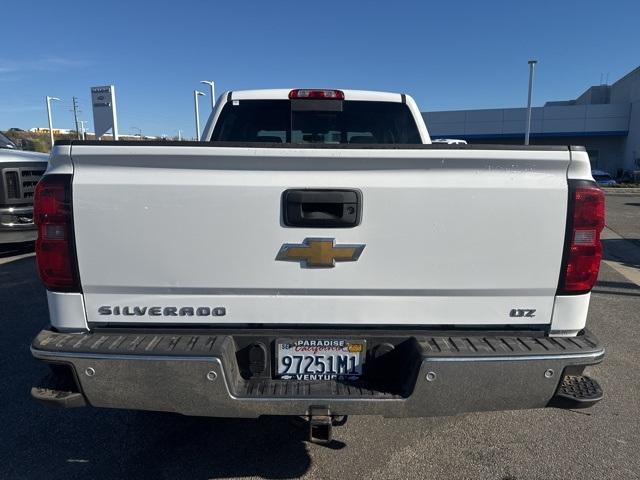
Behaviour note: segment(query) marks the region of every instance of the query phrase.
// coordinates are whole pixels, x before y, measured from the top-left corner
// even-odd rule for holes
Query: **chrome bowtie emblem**
[[[305,238],[302,244],[283,244],[275,260],[299,262],[302,268],[334,268],[336,262],[357,261],[365,247],[365,244],[343,245],[336,245],[334,238]]]

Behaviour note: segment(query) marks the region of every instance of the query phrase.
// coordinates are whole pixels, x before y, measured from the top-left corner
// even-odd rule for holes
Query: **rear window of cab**
[[[367,101],[319,100],[233,100],[224,106],[219,116],[210,141],[237,142],[254,142],[308,144],[420,144],[421,140],[417,126],[407,105],[403,103]]]

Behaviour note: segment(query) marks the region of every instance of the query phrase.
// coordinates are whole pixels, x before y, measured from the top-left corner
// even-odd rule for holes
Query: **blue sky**
[[[525,105],[529,58],[539,59],[533,103],[573,98],[608,74],[612,82],[640,64],[640,39],[638,32],[640,1],[501,1],[395,1],[391,2],[275,0],[267,1],[123,1],[83,2],[34,0],[3,5],[0,59],[0,130],[12,127],[27,128],[46,125],[45,95],[63,98],[54,108],[54,124],[62,128],[72,128],[71,96],[78,96],[83,118],[91,125],[90,86],[116,84],[121,133],[133,132],[133,125],[150,135],[176,135],[179,128],[190,137],[194,130],[192,92],[204,78],[216,80],[218,93],[230,89],[285,87],[334,87],[399,91],[413,95],[423,111],[453,109],[508,107]],[[200,104],[204,115],[209,113],[208,98]]]

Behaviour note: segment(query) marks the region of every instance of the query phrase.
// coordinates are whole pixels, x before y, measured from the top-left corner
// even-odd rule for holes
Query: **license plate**
[[[282,379],[299,380],[330,380],[357,379],[361,374],[365,348],[365,340],[323,339],[285,339],[277,341],[277,376]]]

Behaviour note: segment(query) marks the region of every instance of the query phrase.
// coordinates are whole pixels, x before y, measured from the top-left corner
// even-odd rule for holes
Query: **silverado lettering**
[[[150,316],[222,316],[226,315],[226,307],[167,307],[153,306],[149,307],[145,306],[141,307],[137,306],[100,306],[98,309],[98,315],[106,315],[117,316],[121,315],[128,316],[143,316],[146,314]]]

